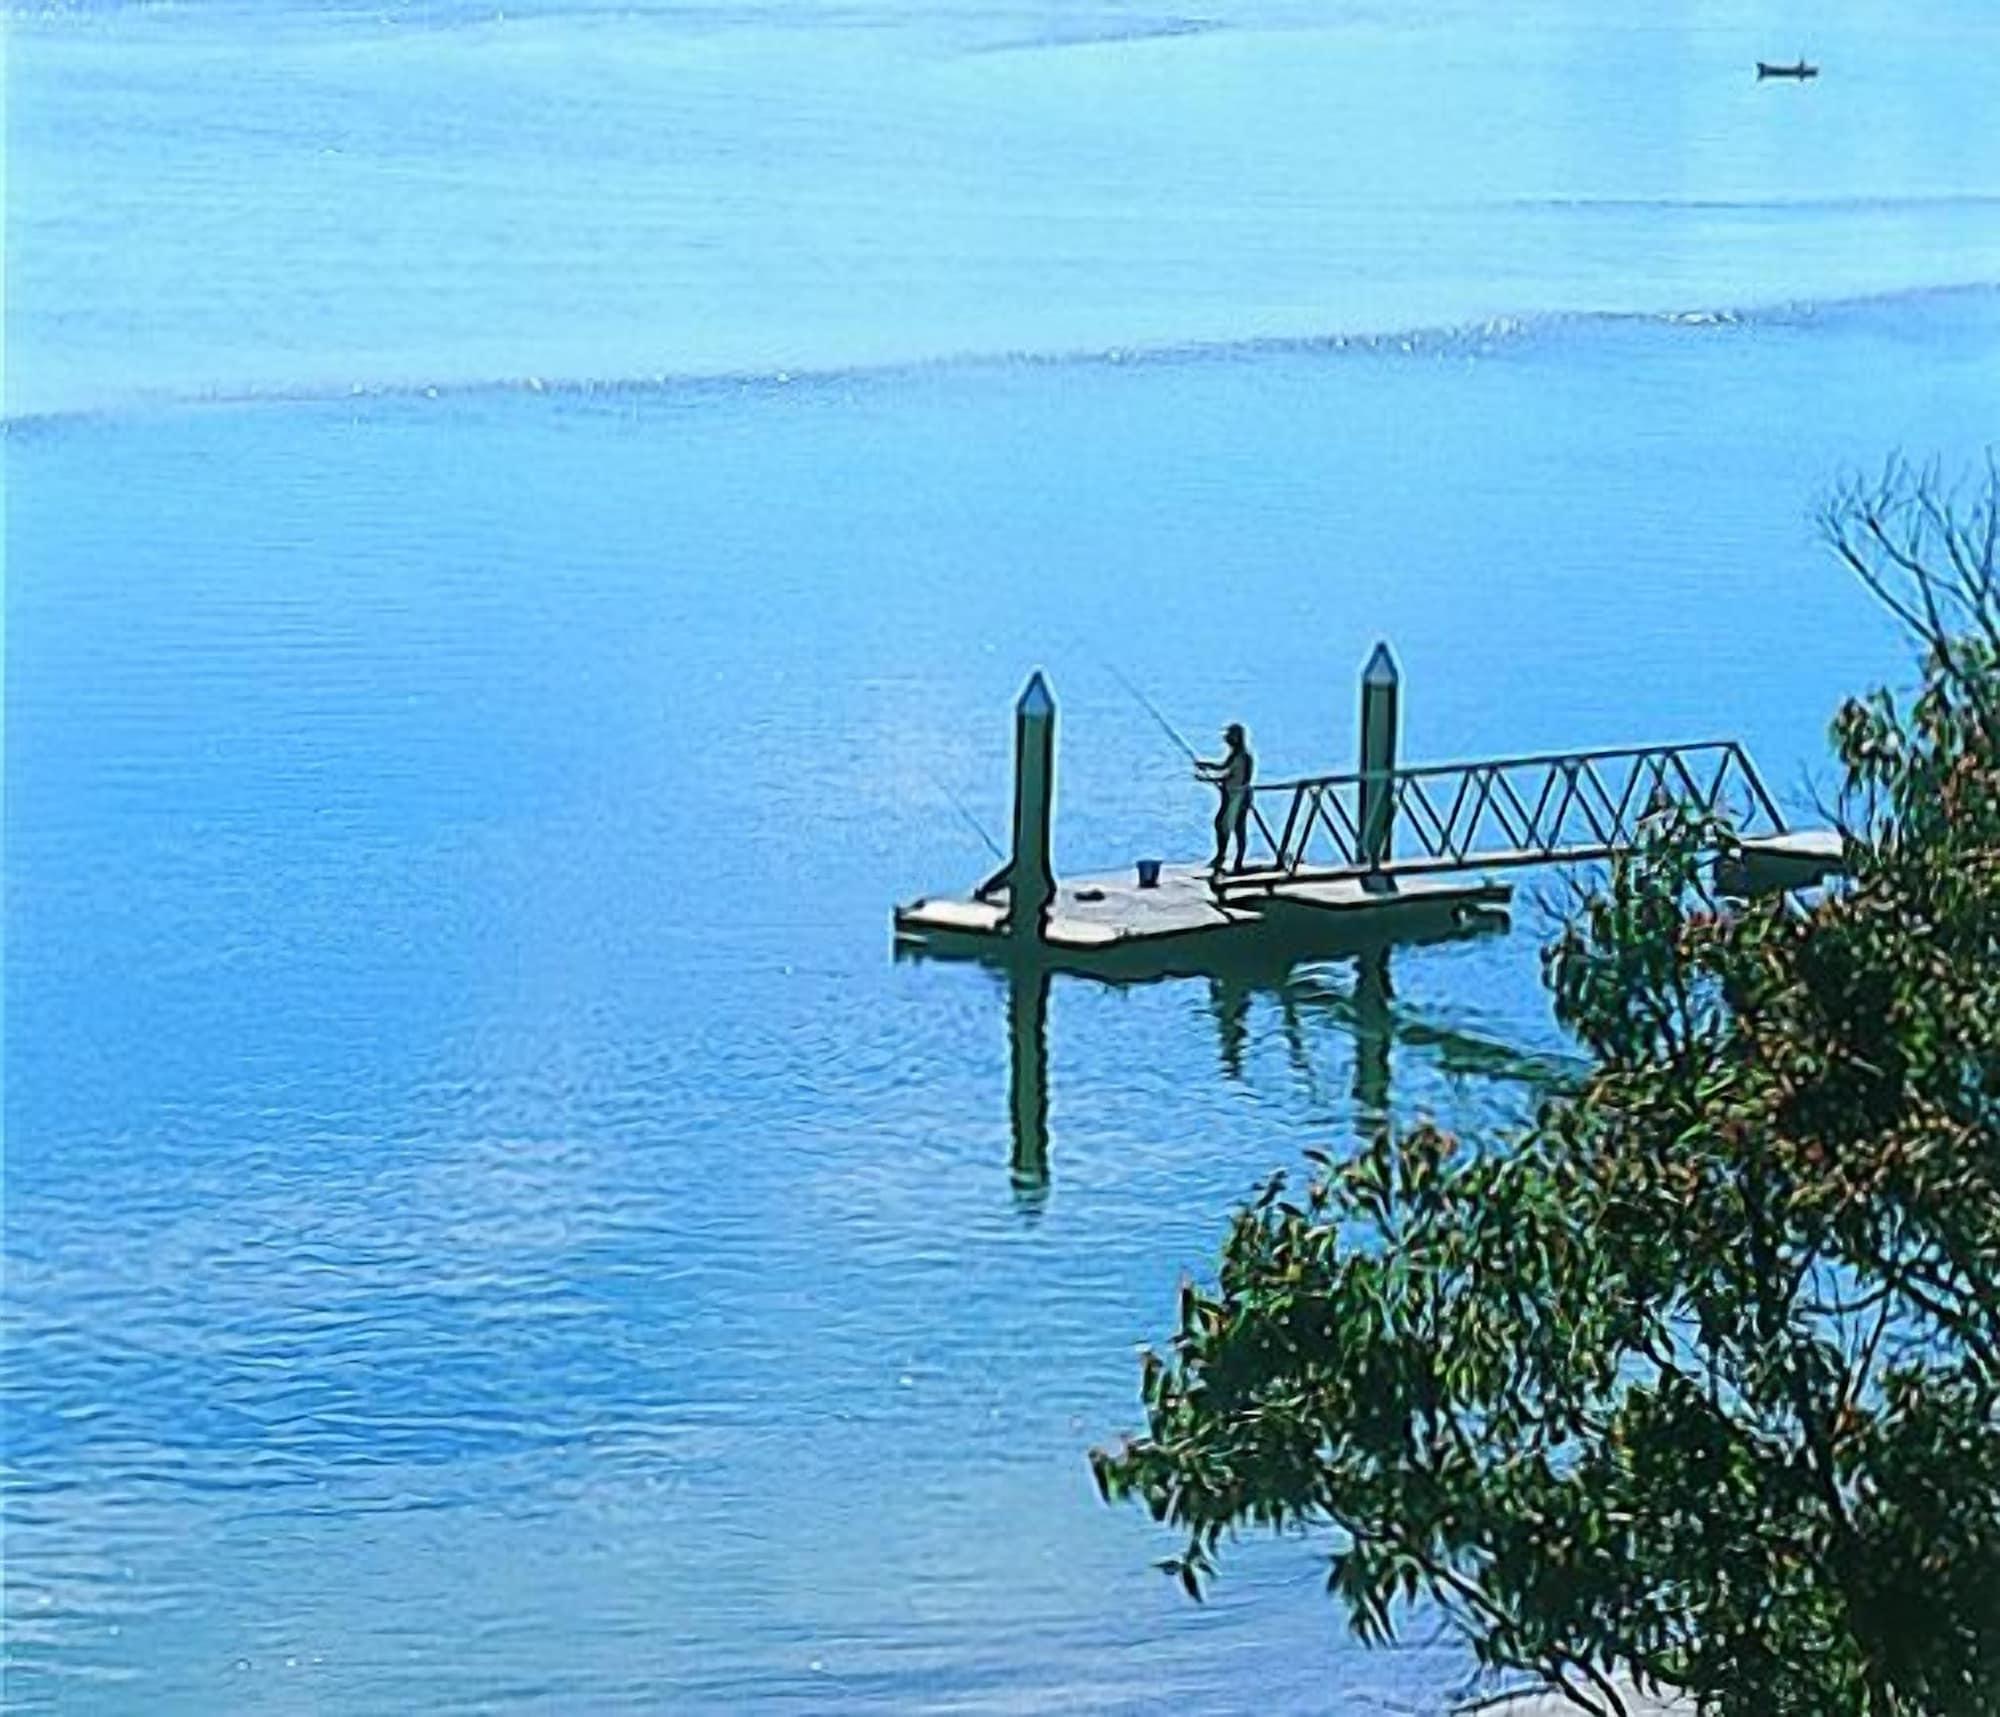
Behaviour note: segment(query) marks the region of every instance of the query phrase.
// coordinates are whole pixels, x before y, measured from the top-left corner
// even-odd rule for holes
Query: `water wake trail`
[[[971,351],[872,363],[672,370],[573,376],[517,375],[427,381],[399,379],[155,390],[118,401],[0,413],[0,433],[25,433],[81,421],[108,421],[152,413],[204,408],[473,401],[525,394],[605,401],[672,396],[695,402],[793,390],[825,390],[880,385],[917,377],[993,370],[1139,368],[1246,362],[1269,357],[1381,357],[1446,360],[1527,348],[1619,329],[1646,328],[1704,333],[1725,330],[1829,327],[1887,312],[2000,302],[2000,281],[1935,285],[1835,299],[1793,299],[1762,304],[1659,310],[1572,310],[1501,314],[1456,324],[1395,330],[1262,335],[1072,349]]]

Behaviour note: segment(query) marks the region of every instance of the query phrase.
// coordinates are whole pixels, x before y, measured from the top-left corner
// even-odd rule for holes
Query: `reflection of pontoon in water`
[[[1353,1111],[1365,1128],[1379,1126],[1389,1118],[1392,1045],[1430,1055],[1445,1073],[1523,1083],[1540,1092],[1556,1090],[1580,1070],[1562,1057],[1531,1052],[1452,1022],[1401,1007],[1395,1002],[1387,945],[1351,951],[1351,979],[1343,981],[1327,962],[1209,971],[1207,1005],[1214,1019],[1223,1073],[1231,1080],[1244,1080],[1253,999],[1275,1003],[1292,1067],[1319,1101],[1304,1022],[1313,1017],[1328,1020],[1351,1037]],[[1048,1195],[1050,1168],[1048,1010],[1052,971],[1040,964],[1010,966],[1005,973],[1009,1043],[1010,1170],[1017,1201],[1026,1213],[1038,1212]],[[1111,978],[1099,971],[1092,976],[1116,984],[1146,980]],[[908,958],[926,958],[920,950],[909,950]]]

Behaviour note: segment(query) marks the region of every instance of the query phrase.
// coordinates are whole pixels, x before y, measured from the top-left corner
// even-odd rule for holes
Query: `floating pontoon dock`
[[[1253,854],[1241,872],[1219,875],[1186,863],[1058,882],[1051,859],[1055,702],[1042,675],[1034,674],[1017,704],[1013,858],[969,895],[919,898],[894,910],[898,946],[947,957],[1036,962],[1111,976],[1195,974],[1235,965],[1302,959],[1392,943],[1431,941],[1503,925],[1512,890],[1494,872],[1606,861],[1634,846],[1647,819],[1678,808],[1720,819],[1737,832],[1738,846],[1717,869],[1722,888],[1747,893],[1811,885],[1840,867],[1840,841],[1832,831],[1789,829],[1744,749],[1734,741],[1628,747],[1408,768],[1397,765],[1400,676],[1387,645],[1378,645],[1362,675],[1361,768],[1349,773],[1257,785],[1252,795]]]
[[[1025,1209],[1038,1208],[1049,1182],[1047,1017],[1052,973],[1070,972],[1116,983],[1205,975],[1213,998],[1264,986],[1289,997],[1292,969],[1305,961],[1354,957],[1355,1101],[1364,1116],[1387,1116],[1391,946],[1469,936],[1506,926],[1511,887],[1493,874],[1519,868],[1609,861],[1635,845],[1648,818],[1682,808],[1718,819],[1735,833],[1714,866],[1719,890],[1744,894],[1814,885],[1841,867],[1841,840],[1830,830],[1790,830],[1740,744],[1726,741],[1551,754],[1413,768],[1397,765],[1399,674],[1387,646],[1378,646],[1363,673],[1360,768],[1352,773],[1256,785],[1249,819],[1255,839],[1242,872],[1217,877],[1198,865],[1137,866],[1125,873],[1058,881],[1051,856],[1056,704],[1042,675],[1034,674],[1017,704],[1012,857],[969,894],[919,898],[894,910],[897,954],[983,961],[1004,971],[1008,997],[1012,1184]]]
[[[1149,970],[1159,975],[1196,975],[1228,966],[1262,963],[1266,957],[1332,955],[1387,941],[1423,943],[1502,924],[1512,890],[1506,885],[1482,879],[1422,878],[1409,880],[1391,893],[1372,892],[1360,878],[1328,878],[1241,897],[1220,889],[1205,867],[1167,866],[1152,887],[1140,887],[1135,873],[1062,882],[1054,888],[1031,953],[1052,966],[1119,976]],[[1004,883],[987,896],[923,898],[895,909],[897,941],[940,956],[1008,959],[1019,952],[1010,931],[1011,899]]]

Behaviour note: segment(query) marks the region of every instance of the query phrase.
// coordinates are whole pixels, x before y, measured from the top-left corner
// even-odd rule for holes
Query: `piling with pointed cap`
[[[1008,871],[1009,886],[1008,931],[1016,937],[1039,939],[1055,887],[1051,848],[1054,768],[1055,703],[1042,673],[1035,671],[1017,702],[1012,856]]]
[[[1400,673],[1386,642],[1378,642],[1362,674],[1360,766],[1363,775],[1359,803],[1360,859],[1372,871],[1379,871],[1391,855],[1394,808],[1394,775],[1398,745]]]

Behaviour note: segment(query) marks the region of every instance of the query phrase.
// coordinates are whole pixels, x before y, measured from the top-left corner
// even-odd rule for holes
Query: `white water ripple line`
[[[121,403],[14,411],[0,415],[0,432],[14,434],[83,421],[106,421],[163,411],[350,403],[458,402],[521,394],[581,398],[681,396],[691,399],[734,397],[746,392],[877,385],[915,377],[985,369],[1150,367],[1312,356],[1461,357],[1622,328],[1650,328],[1698,333],[1733,329],[1826,327],[1888,311],[1980,304],[2000,297],[2000,281],[1973,281],[1832,299],[1794,299],[1763,304],[1659,310],[1571,310],[1502,314],[1445,326],[1131,344],[1073,349],[975,351],[901,361],[816,367],[696,369],[596,376],[508,376],[432,381],[394,379],[199,390],[149,390]]]

